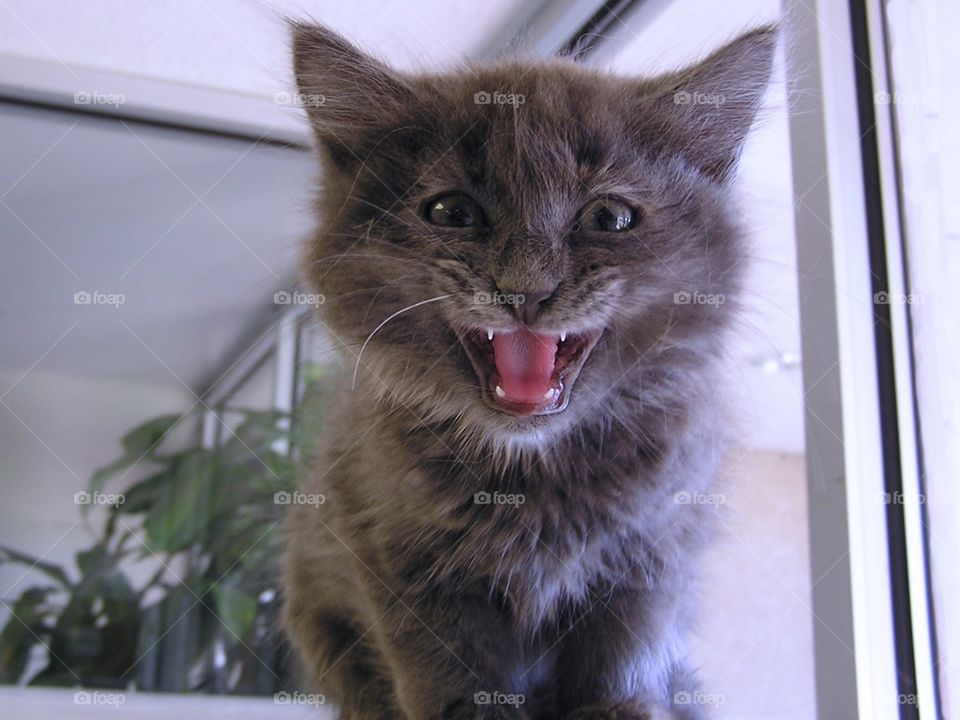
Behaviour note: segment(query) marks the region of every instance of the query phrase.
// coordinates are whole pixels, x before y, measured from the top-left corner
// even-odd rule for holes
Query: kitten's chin
[[[535,332],[519,325],[509,331],[492,331],[476,328],[460,328],[457,333],[478,379],[483,402],[489,409],[517,418],[518,429],[537,429],[544,424],[538,418],[563,412],[569,404],[573,389],[586,362],[602,334],[602,328],[575,333],[552,334]]]

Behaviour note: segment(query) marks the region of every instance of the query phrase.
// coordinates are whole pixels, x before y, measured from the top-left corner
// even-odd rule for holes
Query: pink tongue
[[[523,327],[512,333],[504,334],[496,334],[493,340],[494,358],[502,389],[506,400],[527,403],[539,403],[544,401],[546,393],[553,387],[552,379],[558,342],[558,336],[552,335],[536,334]]]

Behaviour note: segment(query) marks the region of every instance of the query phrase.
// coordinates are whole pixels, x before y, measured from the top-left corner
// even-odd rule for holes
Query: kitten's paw
[[[651,705],[628,702],[597,704],[581,707],[566,716],[563,720],[675,720],[676,716],[668,710]]]

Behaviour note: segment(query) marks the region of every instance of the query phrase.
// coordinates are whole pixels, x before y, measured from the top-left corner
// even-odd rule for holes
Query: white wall
[[[343,2],[336,0],[159,0],[132,3],[128,0],[43,0],[5,0],[0,6],[0,53],[60,64],[67,73],[84,68],[104,70],[124,76],[149,77],[177,84],[199,86],[272,99],[275,93],[291,90],[288,32],[282,14],[324,22],[396,63],[426,66],[458,62],[481,51],[525,6],[524,0],[490,0],[479,5],[472,0],[422,0],[416,4],[366,0]],[[106,88],[87,88],[106,92]]]

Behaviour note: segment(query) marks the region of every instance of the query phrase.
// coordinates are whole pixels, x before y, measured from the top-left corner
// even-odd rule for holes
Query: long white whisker
[[[362,355],[367,345],[373,336],[377,332],[391,320],[405,312],[425,304],[451,297],[451,294],[446,294],[418,302],[394,312],[378,325],[368,336],[362,345],[358,354],[353,375],[351,391],[355,390],[358,371]]]

